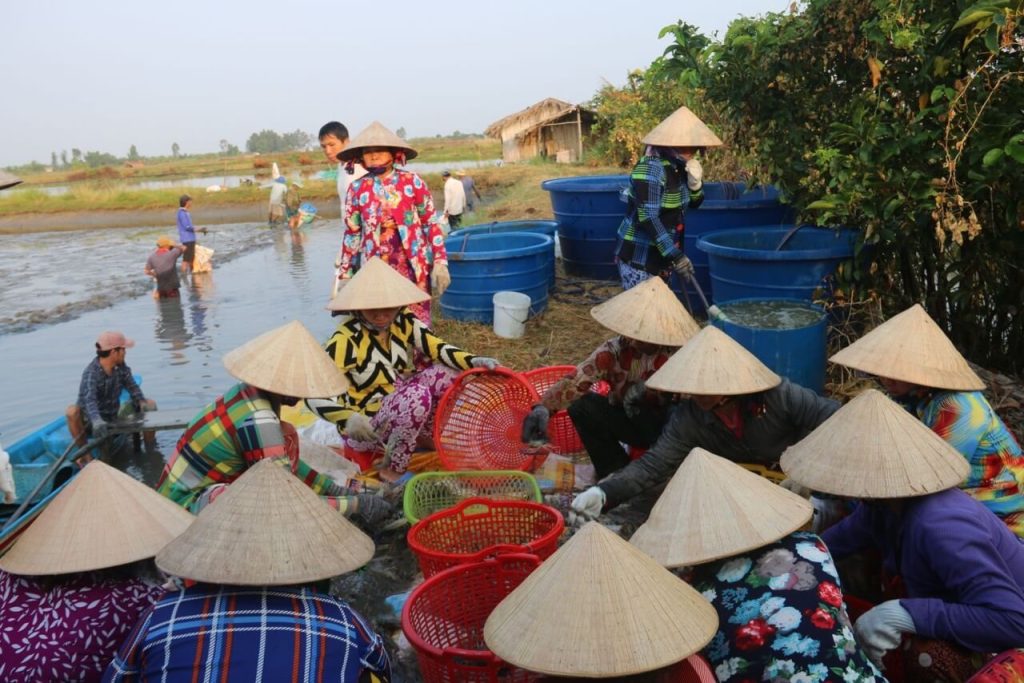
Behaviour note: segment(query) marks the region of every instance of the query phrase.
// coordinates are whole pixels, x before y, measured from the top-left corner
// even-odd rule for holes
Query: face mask
[[[387,331],[390,327],[393,321],[393,320],[382,326],[378,326],[369,321],[366,316],[359,314],[358,318],[359,318],[361,324],[373,331],[378,333]]]
[[[370,175],[377,176],[384,174],[388,170],[388,166],[369,166],[365,167],[367,171]]]

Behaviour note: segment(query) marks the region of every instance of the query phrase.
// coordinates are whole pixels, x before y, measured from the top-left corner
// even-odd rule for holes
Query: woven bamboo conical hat
[[[785,451],[781,458],[782,469],[795,481],[816,491],[857,498],[896,498],[920,496],[958,486],[966,477],[970,469],[967,461],[958,451],[906,410],[877,390],[867,390],[842,407],[805,438]]]
[[[0,190],[15,186],[21,183],[21,179],[0,169]]]
[[[308,583],[352,571],[366,564],[374,554],[374,542],[318,496],[276,459],[265,459],[249,469],[212,503],[201,511],[193,525],[155,557],[158,567],[169,574],[207,583],[268,586]]]
[[[652,277],[591,309],[591,316],[605,327],[623,336],[652,344],[680,347],[700,331],[700,327],[660,277]]]
[[[403,139],[376,120],[354,137],[346,148],[339,155],[340,161],[359,160],[365,148],[378,147],[384,147],[405,151],[406,161],[411,160],[417,156],[417,152]]]
[[[267,332],[226,354],[223,359],[223,364],[230,374],[246,383],[261,389],[285,396],[303,398],[324,398],[338,396],[347,389],[349,382],[321,346],[298,320]]]
[[[890,319],[830,358],[832,362],[875,375],[933,388],[962,391],[984,390],[986,386],[951,342],[920,304],[916,304]]]
[[[721,395],[725,396],[757,393],[778,386],[782,379],[737,342],[716,327],[707,326],[691,339],[647,380],[647,386],[652,389],[676,393],[696,395]]]
[[[378,257],[371,257],[344,286],[328,305],[328,310],[341,311],[353,311],[400,307],[430,300],[431,296],[419,288]]]
[[[631,537],[630,542],[664,566],[671,568],[692,565],[732,556],[767,545],[799,529],[811,519],[814,510],[807,500],[736,464],[698,447],[693,449],[680,466],[653,508],[648,519]]]
[[[630,675],[650,671],[678,662],[706,645],[717,630],[718,619],[715,609],[695,590],[609,530],[596,523],[588,523],[496,607],[485,623],[484,638],[489,648],[506,661],[521,668],[550,675],[588,678]]]
[[[643,144],[671,147],[710,147],[723,145],[722,141],[691,111],[683,105],[649,132],[642,140]]]
[[[133,478],[99,461],[94,461],[88,465],[53,499],[0,560],[0,568],[13,574],[34,575],[49,575],[88,571],[117,566],[152,557],[189,527],[195,517],[181,507]]]

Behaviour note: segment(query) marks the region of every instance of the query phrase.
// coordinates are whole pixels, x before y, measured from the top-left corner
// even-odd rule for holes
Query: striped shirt
[[[288,466],[288,454],[280,421],[269,402],[258,389],[244,383],[239,383],[199,413],[189,424],[177,444],[175,452],[165,468],[157,488],[158,492],[189,509],[207,487],[219,484],[230,484],[255,463],[267,457],[281,457],[283,465]],[[324,495],[333,491],[334,482],[297,459],[293,472],[317,494]]]
[[[390,663],[381,637],[347,603],[307,587],[238,587],[198,584],[167,595],[141,617],[105,673],[104,682],[116,683],[126,681],[173,683],[218,682],[275,683],[332,681],[338,683],[356,683],[375,679],[386,683],[391,678]]]
[[[115,366],[109,376],[100,364],[100,360],[97,356],[85,369],[81,379],[77,403],[85,417],[91,422],[101,419],[108,422],[116,420],[120,407],[120,396],[122,389],[127,390],[136,406],[141,405],[144,400],[143,393],[135,381],[130,368],[123,364]]]
[[[686,173],[683,164],[655,156],[643,156],[632,170],[630,181],[630,200],[628,212],[618,230],[617,256],[620,261],[653,274],[657,274],[671,266],[672,262],[682,256],[681,244],[684,230],[683,208],[691,199],[686,180]]]

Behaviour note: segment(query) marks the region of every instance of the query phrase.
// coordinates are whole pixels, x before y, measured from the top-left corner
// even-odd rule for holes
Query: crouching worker
[[[157,486],[159,492],[196,514],[209,504],[250,467],[266,458],[275,459],[346,516],[354,516],[371,526],[387,520],[393,512],[391,505],[379,497],[368,494],[355,495],[326,476],[317,472],[299,459],[299,441],[294,428],[280,420],[281,405],[295,405],[302,398],[332,396],[347,389],[347,380],[337,370],[309,332],[301,323],[295,321],[264,334],[227,354],[223,361],[227,371],[241,381],[199,413],[186,428]]]
[[[141,617],[108,669],[104,680],[113,683],[124,681],[183,683],[201,680],[236,681],[292,681],[354,683],[390,680],[390,664],[382,639],[347,603],[330,595],[328,579],[357,569],[373,558],[374,544],[367,536],[329,508],[299,480],[271,462],[259,462],[240,476],[215,504],[203,510],[190,528],[157,555],[157,564],[164,572],[196,582],[180,591],[166,595]]]
[[[661,278],[651,278],[591,309],[592,317],[617,335],[602,344],[568,376],[552,385],[524,420],[521,439],[527,443],[546,442],[549,417],[553,412],[568,407],[568,414],[594,466],[599,479],[624,467],[630,461],[619,442],[648,449],[658,439],[667,420],[669,408],[667,395],[648,390],[645,381],[661,367],[675,351],[699,332],[699,327]],[[608,396],[591,393],[591,388],[602,379],[610,385]]]
[[[349,447],[357,451],[383,453],[386,461],[380,471],[381,479],[394,482],[405,472],[418,443],[425,445],[432,434],[434,417],[439,399],[460,371],[476,367],[494,369],[499,363],[493,358],[475,356],[440,339],[408,308],[411,304],[428,301],[431,297],[377,257],[367,261],[330,303],[329,310],[346,313],[324,348],[347,379],[348,390],[335,401],[307,400],[307,405],[321,417],[336,424]],[[434,363],[418,371],[413,362],[416,350]]]

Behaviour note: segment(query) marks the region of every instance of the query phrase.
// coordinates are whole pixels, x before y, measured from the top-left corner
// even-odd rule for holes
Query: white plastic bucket
[[[511,291],[499,291],[494,294],[492,299],[494,307],[493,328],[496,335],[503,338],[513,339],[522,337],[525,330],[525,323],[529,315],[531,300],[530,296],[522,293]]]

